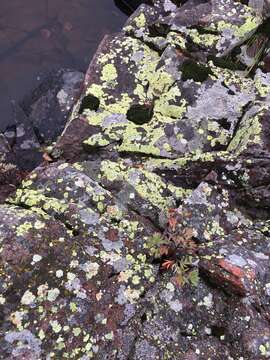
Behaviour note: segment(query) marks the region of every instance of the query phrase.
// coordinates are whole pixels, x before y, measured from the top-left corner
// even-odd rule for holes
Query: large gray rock
[[[146,359],[221,360],[225,359],[258,360],[270,358],[269,307],[270,294],[269,243],[269,180],[269,74],[265,69],[265,59],[258,63],[247,48],[254,38],[265,39],[260,26],[266,15],[255,1],[250,8],[238,1],[192,0],[179,3],[161,0],[138,8],[121,33],[105,37],[90,65],[84,81],[82,95],[74,107],[63,132],[46,157],[50,160],[37,168],[22,182],[21,187],[0,206],[1,275],[0,286],[0,306],[3,314],[0,328],[2,357],[6,359],[49,359],[53,358],[139,360]],[[30,117],[45,141],[51,136],[57,136],[56,129],[43,129],[44,122],[31,116],[50,99],[49,92],[28,106]],[[11,133],[2,138],[2,152],[15,145]],[[61,101],[70,101],[69,87],[55,98],[60,110]],[[21,144],[25,144],[24,134],[21,130]]]

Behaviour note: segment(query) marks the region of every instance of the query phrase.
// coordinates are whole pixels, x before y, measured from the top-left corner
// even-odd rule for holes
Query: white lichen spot
[[[85,272],[86,273],[86,277],[89,281],[91,279],[96,275],[97,275],[99,269],[99,265],[98,263],[94,263],[88,262],[84,264],[83,264],[82,268]]]
[[[199,302],[198,305],[200,306],[204,306],[210,309],[213,305],[213,296],[210,292],[209,295],[204,297],[203,300],[204,301]]]
[[[70,267],[73,268],[75,268],[79,266],[79,261],[77,260],[72,260],[70,263]]]
[[[31,262],[32,265],[42,260],[42,256],[41,256],[37,254],[35,254],[34,256],[33,254],[32,264]]]
[[[78,178],[75,180],[75,184],[77,187],[84,188],[85,186],[85,184],[83,180],[84,179]]]
[[[37,294],[39,297],[43,297],[46,296],[48,290],[48,286],[47,283],[45,284],[43,284],[39,286],[37,290]]]
[[[124,292],[125,298],[131,303],[137,302],[135,301],[138,300],[140,296],[140,291],[135,289],[131,289],[129,286]]]
[[[56,273],[56,277],[59,278],[63,277],[63,271],[61,270],[57,270]]]
[[[52,302],[56,300],[60,293],[60,290],[57,288],[52,288],[54,289],[50,289],[48,292],[47,297],[48,301]]]
[[[67,274],[67,278],[69,281],[73,281],[76,277],[77,276],[73,273],[69,272]]]
[[[50,324],[52,328],[53,332],[58,333],[60,332],[62,328],[58,321],[56,320],[52,320],[51,319]]]
[[[23,314],[25,313],[17,311],[15,312],[13,312],[10,316],[10,320],[14,325],[18,327],[21,326],[23,318]]]
[[[58,167],[59,170],[63,170],[69,166],[67,163],[62,163],[64,164],[60,164]]]
[[[114,336],[113,332],[111,330],[111,332],[106,334],[105,337],[105,339],[110,340],[112,340]]]
[[[127,284],[129,277],[129,276],[128,272],[124,271],[123,271],[121,272],[120,272],[117,279],[118,279],[118,282],[126,282]]]
[[[75,337],[79,336],[81,332],[81,329],[77,327],[78,328],[74,328],[72,331]]]
[[[43,340],[45,338],[45,334],[43,330],[41,329],[38,334],[38,337],[41,339],[39,340]]]
[[[96,296],[97,301],[100,301],[102,297],[102,292],[101,291],[97,293]]]
[[[167,289],[172,292],[174,292],[175,288],[173,284],[170,282],[166,284],[166,289]]]
[[[180,312],[183,308],[183,306],[181,302],[178,299],[174,300],[172,302],[172,300],[168,302],[172,310],[176,312]]]
[[[21,304],[26,305],[30,305],[34,303],[35,299],[35,297],[31,291],[27,290],[24,294],[21,299]]]
[[[45,223],[42,222],[38,220],[34,223],[34,228],[38,230],[44,228],[45,227]]]

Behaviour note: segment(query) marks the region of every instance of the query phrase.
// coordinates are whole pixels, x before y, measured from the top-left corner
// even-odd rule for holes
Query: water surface
[[[114,4],[114,0],[0,0],[0,131],[4,130],[7,126],[13,123],[13,110],[12,101],[19,102],[31,89],[35,88],[46,74],[51,70],[65,67],[74,68],[81,71],[85,71],[90,60],[103,36],[107,33],[111,33],[119,30],[127,18]]]

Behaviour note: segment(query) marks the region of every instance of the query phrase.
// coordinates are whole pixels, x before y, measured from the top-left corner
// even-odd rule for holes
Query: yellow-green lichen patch
[[[168,34],[166,39],[170,45],[174,46],[181,49],[185,49],[186,47],[186,40],[184,35],[177,32],[170,31]]]
[[[173,195],[179,196],[181,192],[179,192],[177,188],[172,185],[168,186],[162,180],[159,176],[153,173],[141,169],[137,169],[127,168],[121,163],[116,163],[108,161],[103,161],[101,165],[101,175],[110,181],[124,181],[131,185],[136,193],[143,199],[148,201],[155,207],[166,211],[170,207],[172,207],[174,202]],[[167,191],[171,192],[171,195],[164,195]]]
[[[95,134],[88,139],[84,141],[84,144],[93,147],[99,147],[106,146],[114,142],[117,150],[121,152],[140,153],[158,156],[168,156],[172,150],[170,146],[166,141],[164,129],[167,123],[175,122],[173,118],[163,115],[157,111],[154,115],[150,123],[143,125],[137,125],[131,122],[126,121],[126,123],[117,123],[103,127],[102,122],[105,117],[101,117],[97,114],[101,125],[104,129],[102,133]],[[176,115],[183,113],[185,109],[185,104],[177,106],[173,106],[166,104],[164,99],[164,103],[160,102],[158,108],[160,111],[172,113]],[[158,145],[158,141],[162,138],[164,139],[163,144],[164,146]],[[116,143],[121,139],[121,144]],[[91,123],[91,116],[89,120]]]
[[[114,81],[117,77],[118,76],[117,73],[116,67],[112,64],[106,64],[102,69],[102,71],[101,80],[106,82],[106,83]]]
[[[162,170],[169,169],[169,170],[174,169],[184,168],[191,163],[200,162],[213,162],[217,159],[221,159],[229,161],[232,156],[229,152],[225,151],[216,152],[208,152],[202,153],[198,152],[191,155],[187,156],[180,157],[176,159],[150,159],[146,161],[144,166],[146,170],[152,171],[156,169]]]
[[[90,95],[89,94],[96,96],[101,102],[102,103],[103,98],[105,95],[105,93],[103,89],[102,85],[93,83],[89,86],[86,91],[86,95]]]
[[[149,83],[149,87],[148,94],[147,92],[148,97],[158,96],[158,98],[162,94],[166,93],[173,84],[175,81],[174,77],[170,74],[163,68],[158,69],[154,71],[148,79]]]
[[[142,254],[135,255],[127,254],[126,259],[128,266],[126,270],[120,272],[118,276],[118,281],[120,284],[119,288],[118,295],[115,299],[115,302],[121,304],[129,303],[134,304],[138,301],[141,295],[145,290],[144,282],[150,283],[154,283],[156,274],[155,268],[153,265],[148,263],[147,260],[146,255]]]
[[[131,221],[126,219],[122,219],[119,224],[119,229],[123,231],[126,235],[127,233],[128,238],[132,240],[134,239],[136,234],[139,230],[143,230],[139,224],[139,222],[137,221]]]
[[[262,73],[262,71],[258,69],[254,79],[254,81],[255,87],[258,93],[261,97],[265,97],[269,95],[270,93],[270,77],[266,74]]]
[[[107,146],[113,141],[105,138],[103,134],[99,133],[92,136],[83,142],[84,144],[85,145],[91,147],[102,147]]]
[[[237,28],[235,32],[236,36],[237,36],[240,38],[242,38],[246,36],[255,30],[259,26],[262,21],[263,20],[259,17],[254,16],[250,15],[247,15],[244,24]]]
[[[239,128],[228,147],[228,151],[238,155],[242,153],[247,150],[248,146],[262,144],[261,134],[262,130],[262,126],[260,121],[260,117],[265,110],[255,106],[254,108],[247,112],[242,120]]]
[[[167,143],[166,140],[166,136],[164,130],[166,123],[170,123],[174,121],[172,118],[163,116],[157,112],[148,124],[138,126],[134,124],[130,123],[126,126],[125,131],[123,132],[121,145],[118,146],[118,151],[123,152],[136,153],[140,153],[148,155],[161,156],[170,157],[171,148],[167,149],[157,143],[163,138],[163,144]]]
[[[212,47],[215,46],[219,39],[219,37],[218,35],[210,34],[201,34],[195,29],[189,29],[188,33],[192,40],[195,44],[208,47]]]
[[[15,196],[10,198],[9,201],[10,202],[18,205],[22,203],[28,206],[28,207],[39,206],[41,202],[44,202],[46,198],[42,191],[33,190],[27,189],[18,189],[16,192]]]
[[[245,77],[245,72],[241,71],[236,72],[232,70],[215,66],[212,61],[207,62],[211,68],[213,75],[211,75],[212,79],[215,80],[218,78],[220,78],[224,79],[224,84],[232,89],[237,89],[237,92],[240,92],[246,95],[252,95],[254,90],[253,89],[253,80],[250,78]]]
[[[179,119],[177,118],[181,118],[182,114],[186,111],[186,103],[185,99],[181,99],[181,100],[177,102],[177,98],[180,98],[181,94],[180,90],[177,86],[173,86],[169,89],[170,90],[166,92],[155,102],[155,106],[154,111],[166,117],[174,118]]]
[[[23,236],[27,233],[33,228],[33,226],[30,222],[27,222],[23,223],[16,228],[16,232],[17,236]]]
[[[137,27],[144,27],[146,24],[146,19],[144,14],[142,12],[140,15],[134,18],[134,21]]]
[[[115,102],[112,102],[106,106],[106,111],[108,111],[112,114],[126,114],[132,102],[132,98],[126,93],[124,93],[119,96],[119,97],[115,99]]]
[[[244,22],[240,25],[234,25],[226,21],[222,20],[217,23],[215,28],[221,33],[227,30],[231,30],[234,34],[234,35],[240,39],[242,39],[246,37],[256,30],[256,29],[260,24],[262,20],[260,16],[253,15],[249,12],[250,8],[246,7],[247,11],[241,18]]]

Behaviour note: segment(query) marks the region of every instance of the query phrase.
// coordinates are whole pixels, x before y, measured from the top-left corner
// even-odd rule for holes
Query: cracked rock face
[[[261,360],[270,358],[270,339],[269,190],[270,175],[269,148],[270,77],[266,70],[269,42],[267,11],[268,2],[253,1],[211,0],[166,1],[158,0],[152,6],[143,4],[131,16],[121,33],[105,37],[90,65],[84,80],[82,96],[74,107],[63,132],[50,152],[51,162],[38,167],[23,181],[17,191],[0,206],[0,257],[1,359],[113,359],[117,360],[168,359],[199,360]],[[183,241],[183,234],[191,234],[189,239],[197,247],[191,264],[200,274],[196,287],[189,284],[180,285],[173,268],[164,265],[168,251],[163,246],[160,258],[154,258],[151,240],[156,233],[177,236],[178,241]],[[7,153],[10,143],[1,137],[1,149]],[[58,92],[57,101],[69,101],[69,96]],[[261,45],[254,54],[251,49],[256,42]]]

